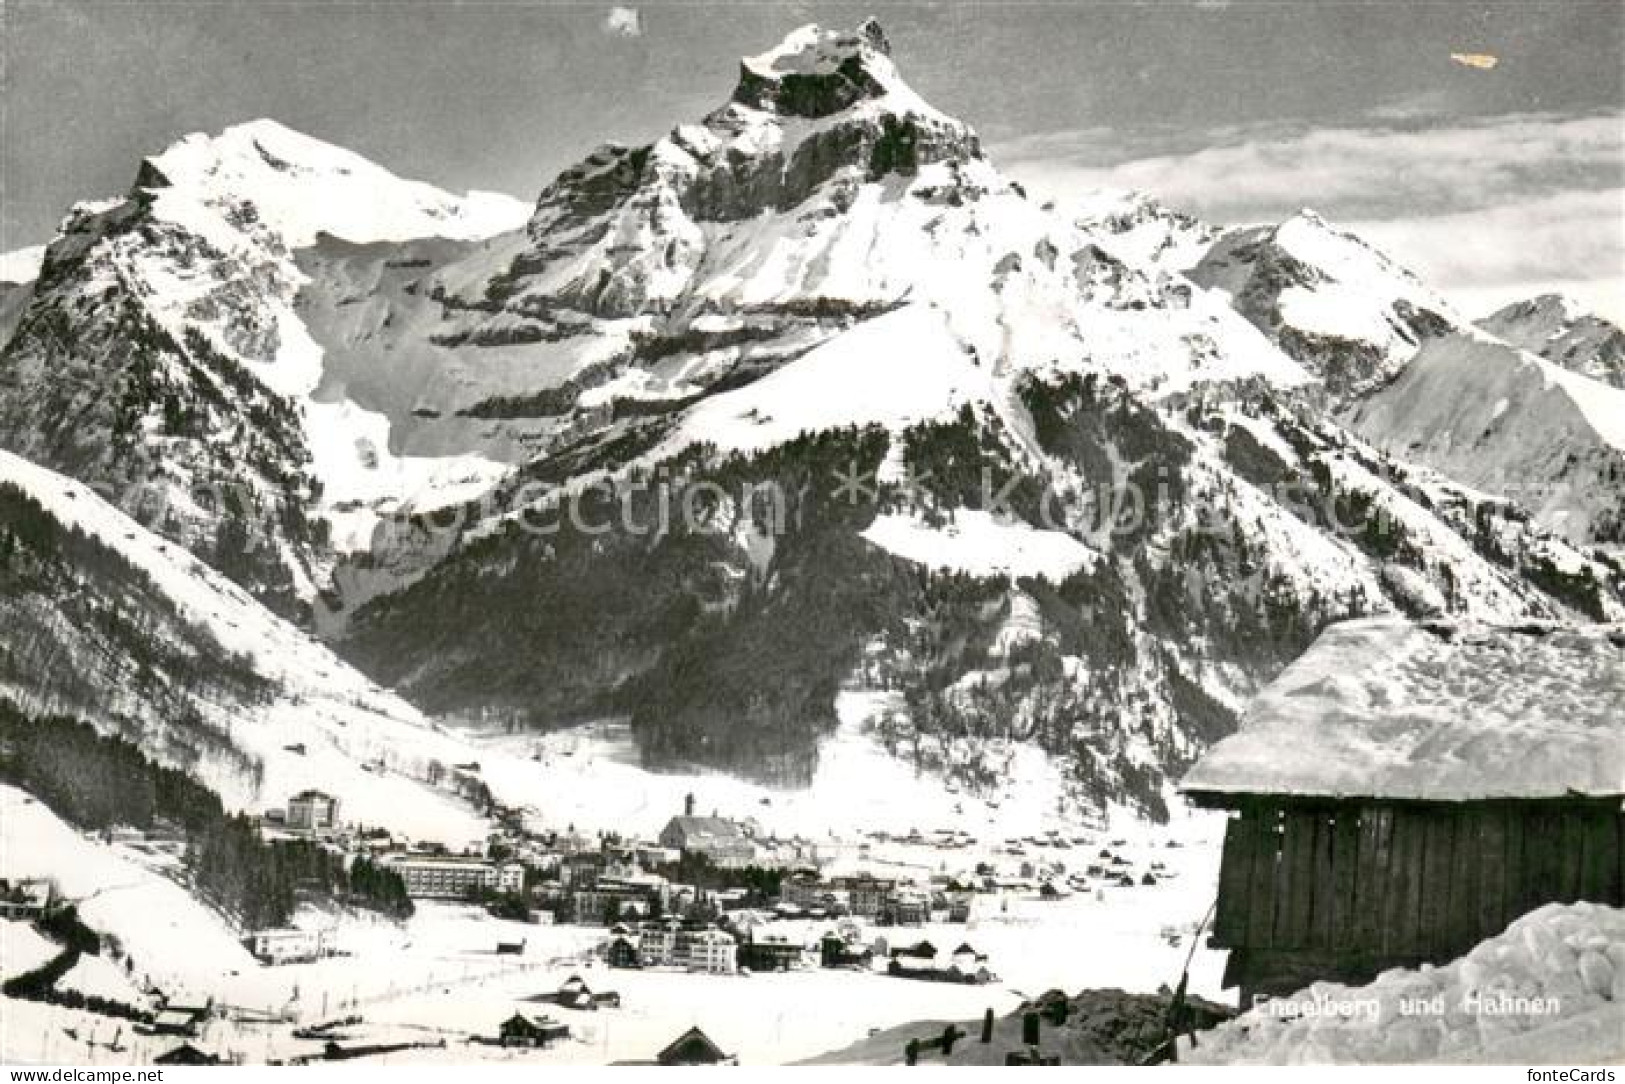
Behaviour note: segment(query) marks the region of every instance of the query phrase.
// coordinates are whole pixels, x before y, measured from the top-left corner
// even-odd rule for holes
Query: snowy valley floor
[[[524,1061],[585,1064],[648,1059],[688,1027],[697,1024],[744,1063],[794,1062],[847,1046],[878,1030],[923,1018],[970,1019],[991,1008],[1001,1015],[1050,988],[1120,987],[1146,993],[1177,982],[1195,925],[1213,896],[1221,820],[1203,815],[1164,828],[1135,824],[1094,836],[1126,859],[1137,875],[1156,861],[1174,875],[1155,885],[1106,888],[1047,902],[1021,892],[979,896],[968,924],[866,930],[898,942],[973,943],[1001,978],[988,986],[960,986],[831,969],[736,977],[614,970],[589,962],[602,928],[508,923],[463,906],[426,904],[403,925],[359,916],[302,915],[300,922],[328,926],[345,955],[315,963],[263,968],[246,953],[227,924],[162,874],[163,858],[85,837],[18,790],[0,787],[0,877],[54,877],[93,928],[112,934],[135,963],[130,975],[87,959],[62,984],[136,1001],[146,980],[173,996],[213,999],[230,1010],[210,1020],[196,1045],[253,1063],[317,1054],[322,1043],[293,1039],[292,1026],[357,1014],[366,1022],[343,1033],[358,1043],[447,1043],[383,1056],[386,1061]],[[842,775],[861,774],[860,802],[827,805],[834,823],[817,835],[844,834],[856,823],[880,824],[913,809],[922,828],[977,817],[990,848],[942,852],[915,844],[874,845],[867,865],[922,873],[968,869],[1024,825],[1034,831],[1044,788],[989,811],[920,780],[909,790],[895,760],[868,757],[859,740],[832,750],[831,767]],[[612,808],[581,809],[583,824],[618,822],[639,830],[665,819],[687,788],[739,809],[746,801],[776,823],[781,816],[812,832],[821,787],[762,806],[753,787],[734,793],[722,779],[652,776],[576,736],[549,740],[547,818],[595,793]],[[148,1062],[178,1040],[137,1036],[114,1020],[39,1004],[7,1000],[0,1059],[9,1062]],[[556,1015],[572,1027],[572,1039],[545,1051],[517,1053],[465,1042],[470,1035],[490,1035],[514,1010]],[[593,989],[619,991],[624,1008],[578,1013],[531,1000],[578,972]],[[25,924],[0,922],[0,973],[12,976],[42,962],[50,948]],[[1192,989],[1218,999],[1222,956],[1197,949]],[[495,955],[496,942],[525,940],[522,957]],[[1069,867],[1096,861],[1096,849],[1066,851]],[[574,742],[574,756],[561,755],[559,742]]]

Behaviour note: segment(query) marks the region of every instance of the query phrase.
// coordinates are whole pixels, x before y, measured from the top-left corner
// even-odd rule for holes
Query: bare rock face
[[[38,463],[92,484],[132,515],[211,562],[282,614],[300,614],[298,580],[308,575],[309,549],[316,533],[305,513],[315,494],[297,408],[254,378],[243,362],[273,363],[280,342],[269,300],[277,296],[276,275],[247,251],[228,254],[152,212],[152,190],[139,183],[124,201],[76,206],[47,254],[33,296],[0,356],[0,444]],[[145,283],[168,267],[187,275],[193,296],[174,313],[167,313]],[[138,179],[162,188],[157,172],[144,166]]]
[[[786,212],[824,194],[839,211],[855,185],[895,175],[908,176],[933,163],[981,160],[978,136],[966,125],[935,110],[904,84],[892,63],[883,30],[872,19],[850,34],[804,26],[771,51],[742,61],[740,78],[729,101],[696,125],[683,125],[655,144],[636,149],[608,143],[563,173],[542,193],[527,231],[532,243],[490,291],[499,299],[542,291],[566,303],[605,317],[630,316],[660,303],[661,291],[626,281],[678,277],[704,254],[699,226],[743,222],[767,212]],[[574,275],[556,286],[521,280],[551,277],[563,262],[582,256],[612,237],[621,243],[588,276]]]

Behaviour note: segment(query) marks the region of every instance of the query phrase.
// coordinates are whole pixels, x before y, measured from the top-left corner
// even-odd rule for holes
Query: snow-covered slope
[[[212,990],[226,972],[256,970],[259,966],[227,923],[178,884],[75,831],[42,804],[14,786],[0,784],[0,876],[9,880],[45,879],[54,883],[59,894],[76,905],[82,919],[93,929],[115,936],[123,952],[140,966],[140,976],[178,993]],[[7,958],[13,952],[15,923],[6,922],[0,933],[7,940]],[[7,1046],[20,1046],[20,1036]]]
[[[1625,467],[1619,460],[1617,393],[1575,376],[1609,372],[1610,358],[1625,346],[1617,331],[1550,298],[1510,307],[1475,329],[1420,281],[1375,250],[1307,211],[1276,226],[1244,229],[1222,236],[1188,273],[1195,282],[1224,296],[1290,355],[1322,378],[1343,423],[1396,459],[1422,464],[1466,484],[1515,502],[1537,515],[1540,523],[1577,542],[1618,540],[1625,497]],[[1521,346],[1549,356],[1553,364],[1518,353]]]
[[[467,759],[467,746],[428,723],[412,706],[376,685],[181,548],[153,535],[83,485],[0,451],[1,606],[7,635],[0,642],[0,693],[27,711],[74,714],[141,744],[150,757],[193,771],[233,808],[259,810],[311,785],[343,796],[348,817],[459,843],[479,834],[480,821],[466,805],[419,782],[428,776],[430,761],[451,764]]]
[[[1547,294],[1511,304],[1476,322],[1481,329],[1520,349],[1536,354],[1567,369],[1618,388],[1625,388],[1625,331],[1560,295]]]
[[[477,240],[520,227],[529,215],[530,205],[503,194],[475,191],[459,198],[422,182],[404,180],[356,154],[295,131],[267,118],[229,127],[218,134],[192,133],[146,161],[138,185],[159,191],[158,215],[172,221],[192,224],[206,238],[218,228],[213,216],[248,220],[231,223],[241,228],[265,230],[289,249],[309,247],[322,232],[353,242],[402,241],[423,237]],[[240,243],[233,235],[217,235],[224,248]]]
[[[1625,541],[1625,391],[1597,382],[1478,332],[1464,331],[1429,340],[1413,360],[1389,385],[1347,408],[1348,424],[1377,446],[1400,458],[1425,463],[1457,480],[1515,501],[1571,540]]]

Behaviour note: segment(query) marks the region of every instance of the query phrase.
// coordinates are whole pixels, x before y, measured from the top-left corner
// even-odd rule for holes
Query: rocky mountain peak
[[[881,26],[871,19],[850,32],[804,25],[767,52],[742,60],[740,79],[729,100],[696,123],[682,124],[646,147],[602,146],[557,177],[541,194],[528,227],[530,245],[492,285],[482,302],[507,303],[525,318],[562,309],[615,318],[674,311],[707,257],[723,243],[742,253],[748,233],[763,235],[757,253],[774,248],[764,235],[778,229],[830,244],[865,191],[879,185],[917,186],[917,197],[959,207],[1009,187],[984,161],[978,137],[967,124],[936,110],[898,76]],[[550,326],[525,333],[547,337],[558,333]]]
[[[739,104],[784,115],[815,119],[835,114],[863,100],[881,98],[892,92],[907,91],[890,59],[890,44],[878,22],[871,17],[852,32],[834,31],[810,24],[791,33],[774,49],[742,61],[740,79],[732,100]]]
[[[1512,303],[1476,322],[1478,327],[1521,349],[1540,356],[1565,368],[1616,387],[1625,388],[1625,330],[1587,310],[1576,301],[1562,294],[1550,293]]]

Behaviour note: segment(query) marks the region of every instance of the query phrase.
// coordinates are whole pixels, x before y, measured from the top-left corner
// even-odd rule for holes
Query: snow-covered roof
[[[745,838],[741,829],[737,824],[725,818],[700,816],[677,816],[672,818],[667,830],[675,830],[683,832],[686,838],[692,842],[717,841],[731,842]]]
[[[1336,624],[1251,704],[1236,734],[1217,743],[1183,780],[1182,789],[1196,795],[1261,794],[1439,800],[1625,795],[1625,625],[1554,625],[1491,626],[1467,622],[1412,623],[1389,617]]]

